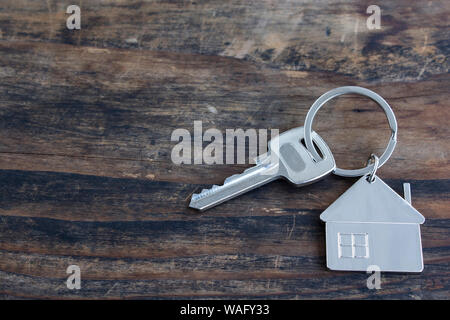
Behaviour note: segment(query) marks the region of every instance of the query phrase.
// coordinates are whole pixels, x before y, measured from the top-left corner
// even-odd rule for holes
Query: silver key
[[[227,178],[222,186],[215,185],[210,189],[203,189],[200,194],[193,194],[189,206],[202,211],[210,208],[242,194],[279,178],[283,178],[297,186],[303,186],[314,182],[324,177],[335,170],[336,166],[333,155],[327,145],[318,134],[312,131],[312,137],[315,144],[322,155],[322,161],[316,162],[308,150],[301,142],[304,136],[304,131],[303,127],[298,127],[285,132],[271,140],[268,144],[268,152],[260,156],[256,160],[256,165],[247,169],[242,174],[236,174]]]

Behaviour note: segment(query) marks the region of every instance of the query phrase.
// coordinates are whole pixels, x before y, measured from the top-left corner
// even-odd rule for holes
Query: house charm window
[[[338,243],[338,254],[339,258],[369,258],[369,250],[368,233],[338,233],[337,239]]]

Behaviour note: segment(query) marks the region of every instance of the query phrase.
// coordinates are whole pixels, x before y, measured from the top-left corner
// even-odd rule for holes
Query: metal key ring
[[[389,104],[378,94],[370,90],[361,87],[353,86],[345,86],[328,91],[317,99],[313,104],[307,114],[304,126],[304,138],[307,148],[313,156],[316,161],[320,161],[321,158],[314,146],[311,135],[312,133],[312,126],[313,120],[317,112],[325,103],[334,98],[341,95],[354,93],[366,96],[378,103],[381,106],[385,113],[392,132],[387,148],[379,159],[378,167],[381,167],[390,157],[395,147],[397,140],[397,130],[398,128],[395,116]],[[337,168],[337,166],[333,174],[346,177],[351,177],[362,176],[370,172],[371,172],[373,165],[369,165],[363,168],[350,170]]]

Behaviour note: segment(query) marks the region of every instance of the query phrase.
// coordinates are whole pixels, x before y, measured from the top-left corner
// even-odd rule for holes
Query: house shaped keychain
[[[426,219],[406,200],[401,197],[378,177],[374,175],[367,175],[362,177],[321,214],[320,219],[326,222],[326,237],[327,267],[333,270],[367,271],[369,266],[374,265],[378,266],[381,271],[410,272],[421,272],[423,268],[422,248],[421,243],[420,226]],[[408,195],[409,185],[407,185],[405,194]]]
[[[304,128],[304,138],[306,146],[315,159],[319,160],[320,156],[315,149],[311,138],[313,118],[322,105],[331,99],[342,94],[354,93],[366,96],[378,103],[384,110],[392,132],[387,148],[380,158],[374,155],[371,156],[372,163],[361,169],[347,170],[336,168],[333,173],[340,176],[349,177],[361,177],[358,181],[323,212],[320,217],[326,224],[326,245],[327,267],[333,270],[367,271],[369,266],[377,266],[380,271],[403,272],[421,272],[423,268],[422,246],[421,241],[420,226],[425,220],[421,214],[411,206],[409,184],[406,184],[405,193],[406,200],[401,197],[376,175],[377,169],[389,159],[395,147],[397,140],[397,124],[395,116],[389,104],[380,96],[374,92],[365,88],[349,86],[331,90],[320,97],[311,107],[306,117]]]

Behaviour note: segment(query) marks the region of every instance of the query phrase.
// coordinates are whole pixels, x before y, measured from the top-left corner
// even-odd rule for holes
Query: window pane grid
[[[338,254],[339,258],[369,258],[368,234],[366,233],[338,233]]]

